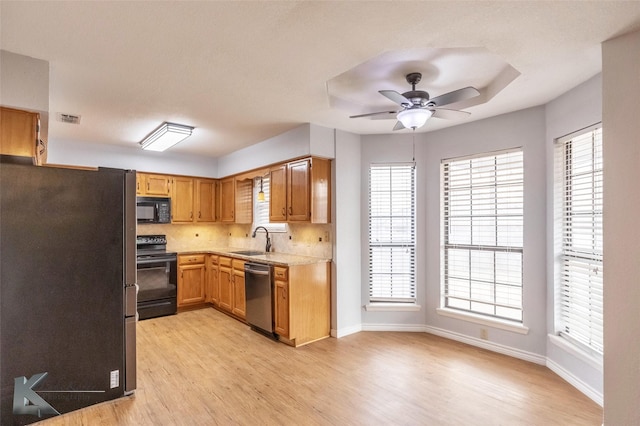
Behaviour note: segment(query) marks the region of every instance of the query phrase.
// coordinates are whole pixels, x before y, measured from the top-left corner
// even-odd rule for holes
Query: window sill
[[[421,305],[418,305],[414,303],[389,303],[379,302],[377,303],[371,303],[364,306],[366,311],[382,311],[386,312],[397,311],[418,311],[421,309]]]
[[[529,333],[529,328],[519,323],[498,319],[491,318],[480,315],[444,308],[439,308],[435,311],[440,315],[453,318],[484,325],[503,330],[525,335]]]
[[[577,358],[583,361],[591,366],[601,372],[603,371],[603,360],[596,357],[581,349],[570,342],[566,339],[560,336],[549,334],[548,336],[549,342],[568,353]]]

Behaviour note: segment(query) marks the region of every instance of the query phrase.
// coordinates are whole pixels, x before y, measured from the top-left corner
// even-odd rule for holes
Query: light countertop
[[[251,256],[235,253],[235,252],[248,250],[248,249],[225,247],[216,247],[200,250],[178,251],[178,255],[207,254],[212,254],[237,258],[247,261],[253,261],[261,263],[265,263],[274,265],[287,266],[310,264],[316,263],[329,262],[329,259],[298,255],[276,252],[272,252]]]

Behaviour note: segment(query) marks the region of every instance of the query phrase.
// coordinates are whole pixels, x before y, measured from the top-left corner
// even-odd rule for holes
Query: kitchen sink
[[[245,250],[241,251],[235,251],[230,253],[235,254],[247,256],[252,256],[263,255],[266,253],[262,251],[248,250]]]

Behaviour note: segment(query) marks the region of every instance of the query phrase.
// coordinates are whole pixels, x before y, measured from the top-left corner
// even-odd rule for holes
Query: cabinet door
[[[37,161],[38,154],[36,150],[39,136],[39,114],[32,112],[1,107],[0,110],[0,154],[12,155],[30,157]],[[37,162],[35,164],[42,164]]]
[[[178,307],[182,306],[192,304],[205,302],[205,281],[206,277],[204,264],[198,264],[196,265],[184,265],[179,267],[180,273],[180,278],[178,288]]]
[[[243,319],[246,319],[246,303],[245,286],[244,261],[233,259],[233,288],[234,292],[232,313]]]
[[[220,184],[221,188],[221,194],[220,198],[221,206],[221,222],[235,222],[235,179],[231,177],[222,180]]]
[[[145,193],[145,174],[137,172],[136,175],[136,195],[144,195]]]
[[[310,177],[311,201],[311,223],[326,224],[331,222],[331,161],[327,159],[312,158],[311,163]]]
[[[275,326],[275,332],[279,335],[289,339],[289,308],[288,285],[288,281],[276,280],[275,283],[274,308]]]
[[[233,311],[232,310],[233,290],[233,283],[232,268],[229,266],[223,265],[221,261],[219,268],[219,307],[229,312]]]
[[[219,295],[220,291],[219,282],[219,277],[218,256],[212,255],[208,258],[207,285],[208,283],[207,290],[206,301],[213,304],[215,306],[219,306]]]
[[[300,161],[289,163],[287,167],[287,206],[288,221],[310,221],[310,191],[309,170],[310,160],[306,159]]]
[[[196,179],[196,194],[195,222],[216,222],[216,180]]]
[[[171,180],[170,176],[150,174],[145,174],[145,187],[144,192],[146,195],[157,196],[163,196],[167,197],[170,196]]]
[[[235,204],[236,208],[235,213],[235,223],[247,224],[251,224],[253,220],[253,179],[246,179],[244,180],[236,180],[235,197]]]
[[[286,183],[287,177],[287,168],[286,163],[282,165],[271,169],[270,174],[269,200],[270,206],[270,211],[269,218],[270,222],[286,222],[287,218],[287,187]]]
[[[172,222],[193,222],[193,178],[175,177],[173,180],[173,186],[174,188],[172,196]]]

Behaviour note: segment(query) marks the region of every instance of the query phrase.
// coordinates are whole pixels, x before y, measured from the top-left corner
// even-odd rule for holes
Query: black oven
[[[177,313],[177,253],[166,252],[166,237],[162,235],[137,236],[137,283],[139,287],[137,309],[140,320],[145,319]]]

